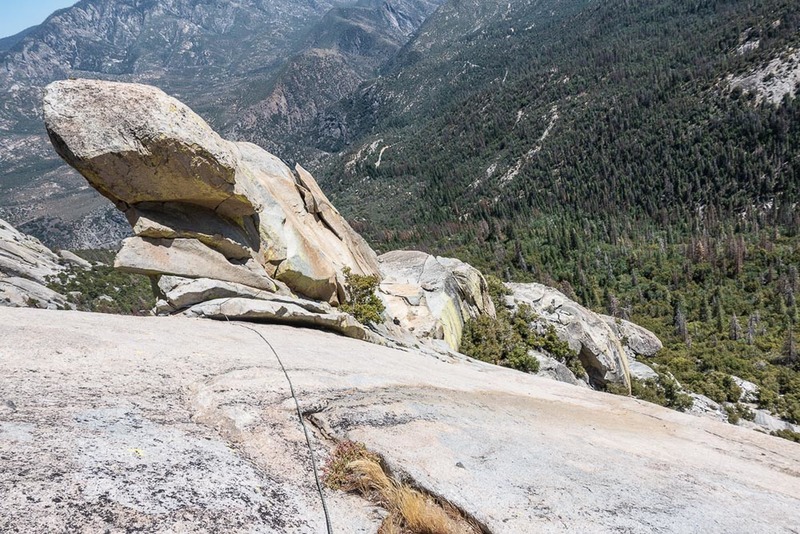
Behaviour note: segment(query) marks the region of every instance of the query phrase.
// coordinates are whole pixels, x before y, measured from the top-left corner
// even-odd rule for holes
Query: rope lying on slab
[[[238,323],[234,323],[235,325],[253,332],[259,336],[270,349],[278,362],[289,386],[290,392],[294,402],[298,419],[303,430],[311,461],[313,473],[323,510],[327,530],[327,534],[333,534],[333,530],[327,505],[325,498],[317,464],[314,454],[308,429],[291,379],[279,355],[271,343],[265,338],[263,334],[254,328]],[[227,315],[223,314],[228,322],[231,322]]]

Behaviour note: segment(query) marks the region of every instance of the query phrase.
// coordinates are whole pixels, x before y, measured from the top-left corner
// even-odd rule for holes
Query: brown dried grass
[[[394,524],[396,520],[400,519],[399,523],[413,534],[459,534],[465,531],[435,501],[418,491],[388,477],[379,463],[371,459],[355,460],[348,465],[354,475],[357,486],[363,494],[376,496],[378,501],[390,512],[389,521]],[[384,529],[385,533],[393,530]]]
[[[365,497],[386,509],[389,513],[381,525],[378,534],[479,534],[482,530],[463,517],[457,509],[448,503],[440,503],[431,497],[411,487],[388,476],[381,465],[379,457],[367,450],[363,444],[347,441],[338,444],[325,467],[324,481],[330,488],[347,491],[357,491]]]

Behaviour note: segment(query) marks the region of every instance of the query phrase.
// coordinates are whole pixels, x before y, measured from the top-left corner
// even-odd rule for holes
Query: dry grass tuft
[[[384,470],[377,455],[368,451],[364,445],[350,441],[345,441],[338,444],[324,470],[324,483],[333,489],[348,491],[358,491],[366,498],[388,510],[389,514],[380,527],[378,534],[478,534],[482,531],[463,517],[458,510],[448,503],[441,504],[431,497],[409,486],[389,477]]]
[[[355,478],[356,487],[363,494],[378,502],[390,511],[390,515],[381,527],[381,533],[385,534],[409,532],[415,534],[458,534],[475,532],[473,528],[460,518],[450,506],[451,514],[447,513],[436,501],[420,492],[389,477],[378,462],[372,459],[361,459],[351,462],[348,467]]]
[[[385,518],[378,530],[377,534],[405,534],[399,524],[402,521],[395,514],[391,514]]]
[[[355,489],[356,483],[354,476],[348,466],[351,463],[358,460],[372,460],[378,463],[379,459],[375,454],[369,452],[363,444],[350,441],[343,441],[336,445],[331,457],[325,466],[323,472],[323,480],[324,484],[332,489],[348,491]]]

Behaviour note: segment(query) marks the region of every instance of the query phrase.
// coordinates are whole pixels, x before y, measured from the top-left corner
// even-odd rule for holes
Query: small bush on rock
[[[483,315],[466,322],[462,336],[460,348],[461,352],[476,359],[526,372],[534,373],[539,370],[539,361],[529,353],[533,350],[545,353],[564,363],[579,377],[584,376],[584,370],[576,353],[570,349],[567,343],[559,339],[553,326],[539,323],[539,318],[527,304],[520,304],[513,313],[504,306],[503,297],[509,293],[501,281],[493,277],[487,277],[489,292],[494,302],[497,313],[496,318]]]
[[[95,265],[90,269],[72,268],[48,278],[47,286],[54,291],[64,294],[77,310],[126,315],[147,315],[155,305],[155,299],[150,281],[147,276],[122,272],[106,265]],[[92,250],[90,251],[80,251],[81,256],[87,255],[92,258],[99,258],[109,263],[113,263],[114,251]]]
[[[366,276],[353,273],[348,266],[343,271],[345,275],[349,300],[340,306],[341,310],[354,316],[357,320],[363,324],[370,322],[377,323],[381,323],[381,315],[386,308],[375,292],[379,282],[379,278],[373,275]]]
[[[528,354],[529,346],[516,329],[506,320],[483,315],[467,322],[464,329],[460,350],[465,354],[479,360],[527,372],[536,372],[539,368],[539,362],[532,356]]]
[[[800,433],[791,430],[785,429],[774,431],[773,430],[770,434],[774,436],[781,437],[781,438],[800,443]]]
[[[674,409],[680,411],[684,411],[692,407],[693,401],[690,396],[682,392],[676,381],[668,375],[659,374],[659,378],[643,380],[631,377],[631,396],[649,402]],[[627,396],[627,389],[620,385],[614,385],[610,384],[606,389],[610,393]]]

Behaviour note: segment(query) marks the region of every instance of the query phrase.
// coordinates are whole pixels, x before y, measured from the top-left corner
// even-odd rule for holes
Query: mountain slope
[[[329,1],[245,0],[241,2],[185,0],[152,1],[112,0],[84,0],[73,7],[55,13],[0,56],[0,102],[0,213],[21,228],[52,245],[78,247],[113,245],[126,232],[124,225],[75,174],[65,168],[49,147],[40,119],[41,88],[48,82],[70,76],[133,81],[155,85],[184,100],[222,131],[235,133],[237,122],[248,125],[254,132],[241,128],[241,136],[268,146],[267,140],[280,148],[284,145],[283,135],[292,133],[294,111],[277,117],[258,112],[279,92],[290,97],[292,110],[302,110],[343,98],[403,44],[410,34],[436,6],[435,0],[373,0],[336,5]],[[302,65],[304,58],[343,54],[345,67],[328,68],[318,62]],[[278,126],[277,130],[259,125],[263,119]],[[350,35],[350,49],[343,47]]]
[[[458,0],[442,5],[375,83],[364,87],[357,97],[343,104],[333,118],[347,125],[351,136],[343,142],[331,139],[324,145],[329,151],[348,150],[329,172],[329,183],[354,200],[370,190],[370,198],[398,199],[410,191],[419,202],[398,201],[406,208],[404,219],[392,205],[364,206],[355,212],[374,222],[374,229],[418,230],[422,237],[445,221],[486,219],[491,214],[501,219],[528,218],[536,209],[548,213],[578,210],[603,217],[609,203],[630,216],[680,222],[704,204],[728,214],[780,196],[788,203],[797,197],[798,151],[797,105],[790,97],[785,106],[757,105],[728,79],[757,69],[771,60],[787,56],[799,44],[797,4],[771,0],[754,5],[740,0],[699,4],[685,0],[624,2],[570,1],[469,2]],[[790,62],[783,76],[790,81],[799,67]]]
[[[0,53],[5,52],[17,44],[36,28],[36,26],[32,26],[14,35],[8,36],[9,37],[0,38]]]
[[[414,247],[458,257],[507,279],[534,280],[558,287],[588,307],[646,326],[664,341],[665,349],[651,363],[686,387],[720,402],[738,403],[742,396],[733,376],[758,384],[758,405],[793,421],[800,421],[800,365],[797,261],[800,248],[800,99],[795,97],[800,69],[800,4],[783,0],[694,2],[686,0],[648,1],[594,0],[501,2],[453,0],[442,5],[381,74],[324,118],[347,126],[348,139],[326,139],[323,148],[338,153],[320,179],[346,217],[379,248]],[[744,409],[735,417],[754,417]]]
[[[301,135],[333,105],[352,94],[363,82],[374,77],[378,69],[396,54],[439,3],[435,0],[362,0],[356,5],[333,8],[312,28],[300,46],[299,52],[289,59],[273,82],[268,96],[242,111],[231,133],[237,137],[254,142],[291,160],[302,161],[306,166],[314,155]],[[346,132],[330,130],[324,135],[337,138],[346,136]]]

